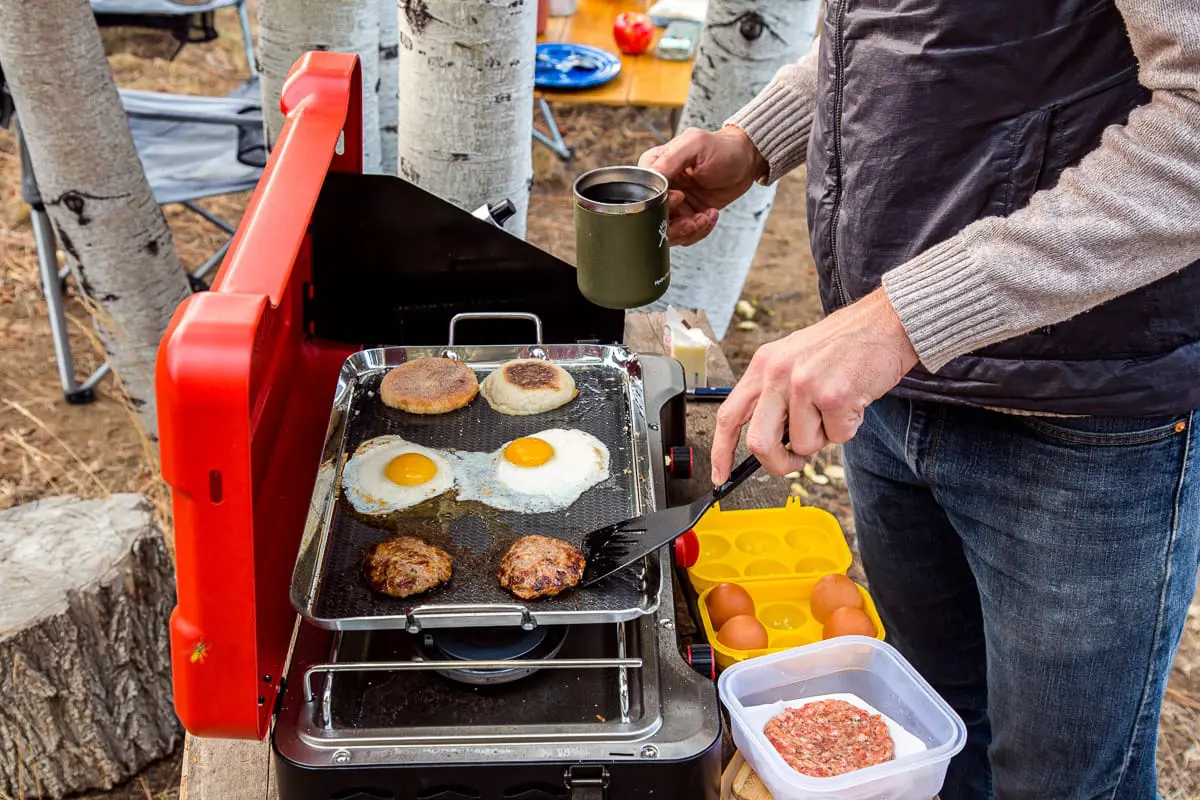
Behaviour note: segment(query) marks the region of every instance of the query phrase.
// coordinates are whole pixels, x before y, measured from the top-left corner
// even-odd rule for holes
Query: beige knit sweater
[[[1007,217],[980,219],[955,236],[884,274],[882,283],[926,369],[936,371],[957,356],[1066,319],[1164,277],[1200,259],[1200,0],[1116,0],[1140,64],[1139,79],[1153,94],[1151,102],[1133,111],[1126,125],[1108,128],[1099,147],[1063,175],[1055,188],[1036,193],[1027,207]],[[798,63],[784,67],[761,93],[728,121],[746,132],[769,164],[768,182],[772,182],[804,162],[817,88],[816,44]]]

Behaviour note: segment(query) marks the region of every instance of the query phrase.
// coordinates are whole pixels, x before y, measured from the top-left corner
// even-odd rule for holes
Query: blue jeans
[[[844,448],[859,548],[889,639],[957,711],[968,727],[968,746],[951,763],[941,800],[996,797],[1002,800],[1100,798],[1147,800],[1156,796],[1155,750],[1161,701],[1200,569],[1200,412],[1168,418],[1030,418],[936,404],[915,403],[889,396],[869,406],[859,434]]]

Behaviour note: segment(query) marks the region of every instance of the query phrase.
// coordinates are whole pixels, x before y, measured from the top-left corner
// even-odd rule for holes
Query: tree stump
[[[107,790],[173,751],[183,732],[173,709],[169,643],[169,618],[175,599],[173,564],[147,504],[140,495],[120,494],[101,500],[56,497],[0,512],[0,784],[0,795],[48,799],[93,789]]]

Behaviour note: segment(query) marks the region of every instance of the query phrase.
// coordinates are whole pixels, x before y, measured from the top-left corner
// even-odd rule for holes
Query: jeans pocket
[[[1091,417],[1069,418],[1027,417],[1021,419],[1026,426],[1045,437],[1070,444],[1119,447],[1149,444],[1182,434],[1187,430],[1191,415],[1176,415],[1145,417]]]

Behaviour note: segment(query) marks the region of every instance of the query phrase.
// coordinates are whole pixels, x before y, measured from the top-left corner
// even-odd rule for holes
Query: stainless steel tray
[[[576,381],[580,396],[563,408],[533,416],[513,417],[495,413],[482,398],[451,414],[432,416],[411,415],[385,407],[378,397],[378,384],[389,369],[412,358],[445,355],[447,348],[379,348],[356,352],[343,365],[336,391],[324,454],[292,582],[291,595],[295,609],[316,626],[338,630],[406,628],[410,631],[446,627],[623,622],[657,610],[663,582],[658,559],[653,557],[595,586],[536,601],[520,601],[500,587],[495,573],[502,555],[518,537],[533,533],[556,536],[578,545],[587,531],[651,510],[655,502],[642,372],[637,357],[620,346],[539,344],[452,347],[453,354],[474,369],[481,380],[509,359],[545,356],[569,370]],[[581,429],[603,440],[610,451],[610,478],[587,492],[565,512],[530,514],[499,511],[473,503],[437,499],[388,517],[370,518],[355,513],[340,490],[341,468],[362,440],[391,433],[431,448],[492,451],[513,438],[553,427]],[[411,533],[451,552],[455,574],[449,583],[417,597],[395,599],[372,592],[362,575],[362,556],[367,546],[400,532]]]

